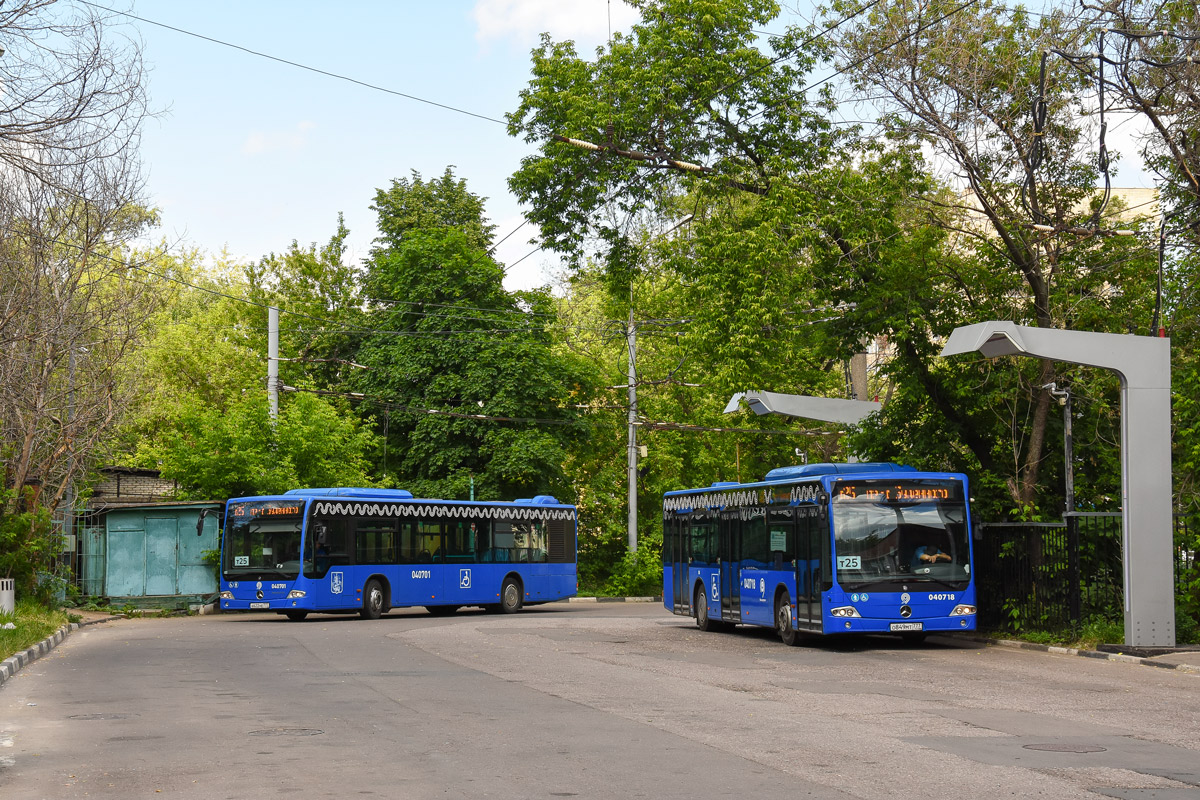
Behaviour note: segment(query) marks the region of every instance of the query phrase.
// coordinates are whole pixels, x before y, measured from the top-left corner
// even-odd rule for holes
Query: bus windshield
[[[256,578],[294,579],[300,574],[301,532],[304,502],[293,500],[266,500],[230,503],[223,542],[222,573],[227,580],[244,580]]]
[[[965,588],[970,578],[970,565],[966,507],[960,482],[928,479],[903,481],[863,481],[838,483],[833,494],[832,513],[836,553],[837,580],[845,588],[880,588],[897,581],[908,583],[930,582],[953,588]]]

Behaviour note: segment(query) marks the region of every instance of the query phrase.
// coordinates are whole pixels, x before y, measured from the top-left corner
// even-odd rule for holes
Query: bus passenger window
[[[463,521],[456,521],[447,524],[445,528],[444,547],[445,560],[449,562],[468,562],[474,560],[474,533],[472,524]]]
[[[349,565],[351,549],[348,544],[350,537],[347,529],[348,525],[347,520],[331,520],[314,521],[309,539],[309,548],[306,552],[306,576],[312,578],[323,578],[331,567]],[[307,553],[313,553],[310,563]],[[322,536],[321,529],[322,525],[324,529]]]
[[[512,556],[515,540],[512,524],[508,522],[496,522],[493,528],[492,549],[493,561],[500,562],[510,562],[514,560]]]
[[[765,518],[761,512],[755,511],[751,519],[742,523],[742,550],[740,557],[743,568],[765,568],[769,566],[771,561],[770,546],[765,523]]]
[[[406,564],[418,563],[418,556],[421,551],[418,527],[416,523],[411,521],[401,521],[399,526],[398,547],[398,553],[399,563]]]
[[[537,521],[531,524],[528,539],[529,556],[528,560],[532,562],[543,563],[547,562],[547,548],[545,522],[541,521]]]

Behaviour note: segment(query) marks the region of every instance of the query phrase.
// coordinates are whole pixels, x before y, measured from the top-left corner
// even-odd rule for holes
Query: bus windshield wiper
[[[961,590],[961,584],[968,582],[965,578],[959,581],[951,582],[944,579],[925,576],[918,576],[914,581],[921,583],[933,583],[952,590]]]
[[[861,582],[856,582],[849,584],[847,588],[851,591],[861,591],[865,589],[870,589],[885,585],[892,584],[902,581],[907,581],[912,580],[910,577],[901,575],[892,575],[881,579]]]

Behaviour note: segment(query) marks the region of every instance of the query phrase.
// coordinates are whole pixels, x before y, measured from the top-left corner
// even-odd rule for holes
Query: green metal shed
[[[196,503],[157,503],[109,506],[92,515],[82,537],[81,584],[87,594],[101,594],[110,598],[200,598],[217,593],[218,587],[214,569],[203,560],[204,551],[218,549],[218,520],[223,507],[221,503],[200,502]],[[204,510],[209,510],[198,536],[197,525]]]

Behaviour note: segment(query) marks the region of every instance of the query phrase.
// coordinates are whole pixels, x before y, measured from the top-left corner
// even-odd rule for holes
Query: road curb
[[[568,602],[577,603],[599,603],[620,602],[643,603],[662,603],[662,597],[616,597],[586,596],[582,597],[576,596],[568,598]]]
[[[65,624],[52,634],[34,645],[9,657],[0,663],[0,686],[2,686],[26,666],[49,653],[65,640],[70,633],[86,625],[106,622],[116,617]]]
[[[1149,658],[1091,650],[1084,650],[1051,645],[1046,645],[1016,640],[972,638],[972,640],[988,646],[997,646],[1037,651],[1124,663],[1129,663],[1192,674],[1200,674],[1200,666],[1181,664],[1177,665],[1153,660]],[[1200,661],[1200,652],[1197,652],[1197,661]]]

